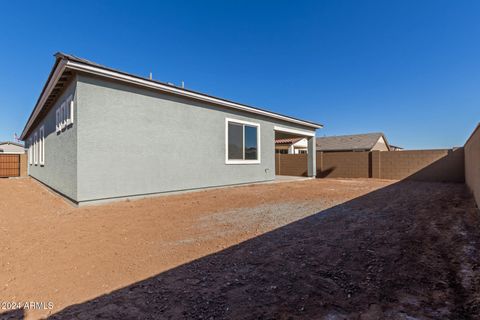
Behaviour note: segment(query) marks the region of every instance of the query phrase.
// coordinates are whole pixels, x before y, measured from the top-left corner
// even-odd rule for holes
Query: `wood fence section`
[[[398,180],[406,180],[441,182],[465,182],[464,155],[463,147],[456,149],[428,150],[394,151],[348,152],[317,152],[316,162],[318,178],[374,178]],[[307,176],[307,155],[276,154],[276,175]]]
[[[275,175],[300,176],[307,176],[308,170],[308,161],[307,154],[275,154]]]
[[[20,155],[14,154],[0,154],[0,176],[1,178],[10,177],[16,177],[20,176]]]

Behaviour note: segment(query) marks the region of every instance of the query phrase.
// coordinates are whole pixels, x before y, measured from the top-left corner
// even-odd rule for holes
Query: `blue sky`
[[[187,88],[325,124],[325,128],[317,132],[318,136],[383,131],[391,143],[408,148],[436,148],[462,145],[480,118],[480,1],[350,1],[332,0],[328,1],[183,1],[179,2],[105,1],[78,2],[38,1],[0,1],[0,140],[11,139],[15,132],[20,134],[49,73],[55,52],[63,51],[132,73],[145,76],[152,72],[155,79],[180,84],[183,79]]]

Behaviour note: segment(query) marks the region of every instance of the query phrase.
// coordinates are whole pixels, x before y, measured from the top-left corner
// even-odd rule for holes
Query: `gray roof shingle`
[[[380,137],[384,138],[386,143],[388,144],[385,137],[383,133],[378,132],[376,133],[371,133],[351,135],[338,136],[322,137],[316,137],[316,143],[317,151],[362,151],[371,150],[376,144]]]

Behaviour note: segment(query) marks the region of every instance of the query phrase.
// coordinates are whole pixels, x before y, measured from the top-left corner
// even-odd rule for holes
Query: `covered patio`
[[[276,180],[282,180],[303,177],[307,177],[314,178],[316,175],[316,145],[314,132],[275,126],[275,166]],[[296,172],[288,175],[289,178],[282,178],[287,176],[282,173],[280,169],[281,163],[281,159],[285,157],[295,157],[297,166],[288,172]],[[288,152],[284,152],[283,150],[288,150]]]

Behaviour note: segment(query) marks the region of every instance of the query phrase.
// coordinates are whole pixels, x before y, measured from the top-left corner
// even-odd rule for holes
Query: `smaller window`
[[[61,130],[60,123],[60,110],[61,112],[60,108],[57,108],[56,113],[56,132],[59,132]]]
[[[73,124],[74,122],[74,102],[73,98],[71,98],[70,103],[70,123]]]
[[[44,165],[45,163],[45,146],[44,131],[44,127],[43,125],[40,129],[39,138],[39,161],[40,165]]]
[[[66,102],[66,120],[66,124],[69,125],[73,123],[73,98],[71,94],[67,99]]]
[[[34,164],[37,165],[38,163],[38,135],[36,132],[34,135],[34,157],[33,155],[34,160]]]
[[[29,138],[28,143],[29,146],[28,151],[29,164],[32,165],[33,163],[33,153],[32,138]]]
[[[60,107],[60,128],[62,131],[65,127],[66,123],[66,102],[63,102]]]
[[[65,128],[68,123],[68,113],[69,109],[67,104],[68,103],[64,102],[63,113],[63,120],[64,126]]]

